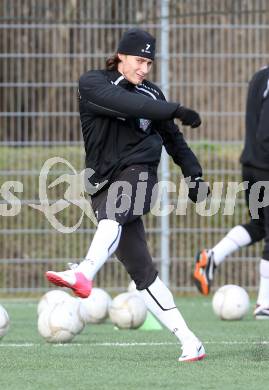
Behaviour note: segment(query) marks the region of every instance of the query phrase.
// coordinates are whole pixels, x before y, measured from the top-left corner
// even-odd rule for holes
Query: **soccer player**
[[[155,38],[146,32],[136,28],[126,31],[119,43],[117,53],[107,61],[105,70],[96,70],[88,71],[79,78],[79,90],[80,117],[86,152],[86,167],[94,173],[87,178],[93,208],[98,222],[98,226],[85,259],[74,269],[61,272],[48,271],[45,276],[54,284],[71,288],[79,297],[86,297],[90,294],[94,277],[105,262],[114,252],[136,284],[137,289],[151,312],[179,339],[183,350],[178,361],[191,361],[200,360],[205,357],[205,350],[201,342],[188,327],[176,306],[171,292],[159,278],[148,249],[144,228],[141,216],[150,211],[152,193],[157,180],[157,169],[160,159],[163,144],[175,162],[181,169],[184,176],[193,179],[194,187],[190,189],[189,196],[193,201],[197,200],[199,183],[203,183],[201,165],[185,141],[182,135],[172,118],[179,118],[183,124],[194,128],[202,124],[198,113],[178,103],[167,102],[161,90],[154,84],[146,80],[153,64],[155,53]]]
[[[209,293],[213,278],[215,269],[224,261],[226,257],[238,249],[247,245],[251,245],[259,241],[264,240],[264,247],[262,257],[260,261],[260,280],[259,289],[256,307],[254,313],[255,319],[269,319],[269,195],[269,90],[269,67],[267,66],[255,73],[250,82],[248,92],[246,108],[246,130],[244,147],[240,161],[242,165],[242,173],[243,181],[247,182],[248,186],[245,193],[246,197],[246,203],[250,213],[250,220],[248,223],[236,226],[231,229],[226,236],[211,249],[205,249],[198,253],[196,260],[194,274],[194,281],[200,292],[205,295]]]

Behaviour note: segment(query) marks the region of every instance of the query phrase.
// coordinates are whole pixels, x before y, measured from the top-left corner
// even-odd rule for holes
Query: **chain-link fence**
[[[50,158],[57,156],[67,160],[78,173],[84,168],[84,152],[79,121],[76,92],[78,77],[88,69],[103,68],[106,58],[115,51],[119,39],[126,28],[139,25],[157,37],[157,59],[150,79],[160,85],[160,50],[161,0],[0,0],[0,129],[1,217],[0,292],[40,292],[48,288],[43,275],[46,269],[63,269],[68,261],[78,261],[85,256],[95,229],[90,219],[84,216],[80,227],[72,233],[66,234],[59,232],[52,227],[43,212],[29,206],[40,203],[39,174],[44,163]],[[169,92],[171,101],[179,101],[198,110],[203,117],[203,126],[195,130],[183,129],[186,138],[204,166],[204,176],[210,181],[241,181],[239,159],[244,137],[244,115],[247,84],[253,73],[267,62],[269,43],[269,3],[265,0],[204,0],[198,1],[170,0],[169,5]],[[232,226],[246,220],[247,214],[244,205],[244,193],[239,193],[233,215],[223,216],[224,199],[218,212],[210,217],[201,217],[193,204],[188,204],[186,216],[170,214],[170,254],[171,258],[170,277],[172,290],[192,291],[191,273],[195,252],[202,247],[212,247]],[[261,250],[261,243],[238,252],[224,264],[214,284],[236,283],[255,290],[258,282],[257,265]],[[97,284],[112,290],[126,288],[129,279],[121,263],[111,259],[97,275]],[[150,249],[156,264],[160,267],[161,224],[159,219],[150,215],[145,218]],[[83,210],[71,203],[56,215],[63,226],[72,226],[78,222]],[[50,204],[64,197],[66,182],[47,190]],[[53,168],[48,179],[48,185],[62,173],[70,172],[65,163],[58,162]],[[180,170],[171,163],[171,179],[176,183],[180,182]],[[17,205],[7,205],[5,193],[8,189],[17,199]],[[22,182],[21,187],[8,186],[10,181]]]

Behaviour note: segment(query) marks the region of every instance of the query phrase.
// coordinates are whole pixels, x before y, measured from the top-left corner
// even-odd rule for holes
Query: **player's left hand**
[[[199,127],[201,124],[201,119],[199,113],[195,111],[194,110],[183,106],[184,105],[179,105],[177,109],[174,114],[175,117],[180,119],[180,120],[184,126],[189,126],[193,128]]]
[[[194,203],[198,203],[203,201],[208,198],[211,192],[210,189],[209,184],[203,180],[203,178],[199,176],[195,177],[190,177],[190,180],[187,181],[187,186],[188,184],[189,190],[188,196]]]

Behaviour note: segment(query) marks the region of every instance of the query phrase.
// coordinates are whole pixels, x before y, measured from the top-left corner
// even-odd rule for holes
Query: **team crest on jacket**
[[[142,129],[145,133],[148,130],[151,124],[151,120],[140,118],[139,121],[139,125],[140,129]]]

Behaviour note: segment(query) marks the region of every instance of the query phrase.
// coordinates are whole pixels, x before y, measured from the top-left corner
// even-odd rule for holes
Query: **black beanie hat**
[[[155,38],[147,32],[137,28],[133,28],[124,33],[124,34],[121,40],[120,40],[117,52],[121,54],[125,54],[130,55],[142,57],[154,60],[155,54]]]

